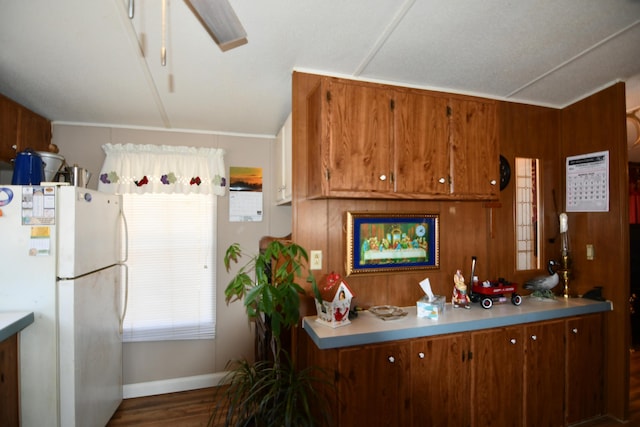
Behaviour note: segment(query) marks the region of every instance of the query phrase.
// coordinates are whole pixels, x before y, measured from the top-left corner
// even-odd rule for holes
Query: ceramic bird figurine
[[[526,289],[534,291],[532,295],[537,297],[548,298],[554,298],[553,292],[551,291],[559,282],[559,277],[554,268],[557,264],[554,260],[550,260],[547,269],[549,274],[547,275],[536,277],[525,282],[524,287]]]

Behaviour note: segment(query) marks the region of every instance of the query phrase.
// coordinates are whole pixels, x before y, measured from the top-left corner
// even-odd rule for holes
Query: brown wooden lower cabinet
[[[525,347],[524,394],[524,426],[529,427],[564,426],[564,410],[565,378],[563,374],[565,365],[565,327],[566,321],[558,320],[525,325],[523,338]]]
[[[462,333],[411,340],[411,413],[412,423],[407,425],[420,426],[457,426],[464,427],[470,425],[470,413],[469,408],[471,362],[470,341],[470,333]]]
[[[523,330],[521,326],[491,329],[471,333],[472,365],[472,384],[469,402],[472,418],[472,426],[522,426],[523,412],[523,397],[524,353]]]
[[[322,366],[328,370],[336,370],[337,410],[332,422],[339,426],[367,425],[384,426],[489,426],[562,427],[603,414],[603,323],[601,314],[582,316],[468,332],[328,350],[320,350],[314,346],[312,351],[328,355],[333,352],[337,357],[311,357],[316,361],[338,361],[332,366]]]
[[[6,427],[19,426],[19,399],[18,376],[18,335],[14,334],[0,343],[0,426]]]
[[[567,353],[566,362],[567,386],[566,393],[567,423],[572,424],[584,420],[596,417],[604,413],[603,395],[604,381],[604,359],[603,354],[604,340],[602,315],[598,314],[572,318],[566,321]]]
[[[410,362],[408,358],[410,346],[408,341],[383,344],[343,349],[339,351],[338,360],[338,389],[339,423],[343,426],[355,426],[359,425],[378,426],[404,426],[409,425],[408,417],[409,397],[408,381],[411,377],[409,369]]]

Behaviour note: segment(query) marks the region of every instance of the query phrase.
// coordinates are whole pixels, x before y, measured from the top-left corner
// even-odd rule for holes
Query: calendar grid
[[[583,155],[567,157],[566,164],[566,212],[607,212],[609,209],[609,151],[605,151]]]

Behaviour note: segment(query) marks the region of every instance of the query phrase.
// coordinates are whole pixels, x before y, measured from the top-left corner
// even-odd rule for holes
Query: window
[[[124,342],[190,339],[211,339],[215,338],[216,276],[216,238],[215,234],[216,214],[216,196],[209,194],[150,193],[136,194],[123,194],[123,207],[128,227],[128,295],[123,337]]]
[[[539,261],[539,241],[538,222],[539,212],[538,189],[538,160],[529,158],[515,158],[516,182],[516,266],[517,270],[528,270],[540,268]]]
[[[189,339],[215,339],[216,252],[216,197],[225,195],[226,181],[224,161],[224,150],[205,147],[191,147],[145,144],[106,144],[102,146],[106,156],[99,177],[98,190],[123,195],[123,210],[128,223],[128,238],[123,240],[127,248],[127,291],[125,297],[125,315],[123,323],[123,341],[147,341]]]

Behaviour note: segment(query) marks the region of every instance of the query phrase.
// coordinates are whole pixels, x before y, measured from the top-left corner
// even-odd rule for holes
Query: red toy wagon
[[[509,282],[502,278],[501,278],[496,281],[490,281],[478,282],[474,281],[477,258],[473,255],[471,271],[472,282],[470,298],[471,302],[480,302],[482,307],[486,309],[490,309],[496,301],[500,303],[507,301],[505,294],[511,293],[511,303],[518,306],[522,303],[522,297],[516,292],[517,288],[517,284]]]
[[[511,283],[501,278],[496,281],[474,282],[472,289],[472,294],[470,298],[472,302],[480,302],[482,307],[486,309],[491,308],[494,303],[507,301],[505,294],[511,293],[511,302],[518,307],[522,302],[522,297],[517,292],[517,284]]]

